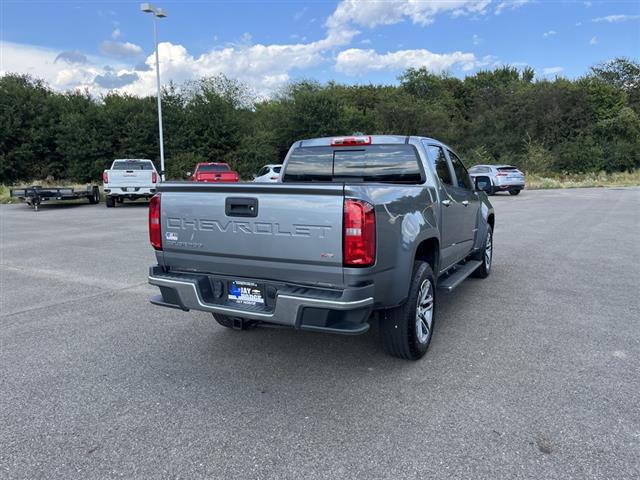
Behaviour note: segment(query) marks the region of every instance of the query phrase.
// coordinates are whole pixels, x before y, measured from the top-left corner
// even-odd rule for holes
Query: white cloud
[[[519,8],[529,3],[532,0],[502,0],[497,6],[494,13],[499,16],[503,11],[507,10],[511,10]]]
[[[139,56],[143,54],[143,49],[139,46],[129,42],[125,42],[107,41],[109,40],[101,42],[100,46],[100,50],[102,54],[112,57],[122,59]]]
[[[289,74],[292,70],[312,67],[325,61],[323,54],[326,48],[327,39],[316,42],[286,45],[233,45],[211,51],[196,57],[190,55],[185,47],[165,42],[159,44],[160,68],[163,83],[172,80],[177,83],[206,76],[216,75],[221,73],[247,83],[259,94],[265,95],[290,80]],[[155,57],[151,54],[144,63],[151,69],[142,72],[141,64],[137,66],[138,80],[130,85],[125,86],[122,90],[134,94],[142,95],[153,92],[155,77]]]
[[[547,37],[554,36],[558,33],[554,30],[550,30],[544,33],[543,32],[543,37]]]
[[[366,50],[353,48],[338,53],[335,67],[337,71],[350,75],[356,75],[363,74],[369,71],[390,70],[399,70],[411,67],[425,67],[431,71],[440,72],[454,67],[458,67],[467,72],[480,64],[473,53],[456,52],[444,54],[433,53],[425,49],[411,50],[403,50],[380,54],[371,49]]]
[[[112,39],[116,40],[121,37],[122,33],[120,29],[116,27],[112,32],[111,35]]]
[[[574,25],[578,27],[581,26],[582,26],[582,22],[578,22]]]
[[[543,68],[543,73],[545,76],[556,75],[561,73],[564,69],[565,68],[558,66],[554,66],[556,67],[549,67]]]
[[[372,28],[381,25],[388,25],[398,23],[408,17],[414,24],[425,25],[433,23],[434,19],[438,14],[447,12],[456,16],[472,14],[484,14],[488,5],[490,4],[490,0],[437,0],[427,1],[405,0],[376,1],[354,0],[343,0],[327,21],[327,26],[331,28],[341,25],[352,24]]]
[[[117,61],[110,64],[108,59],[104,57],[88,56],[78,51],[64,52],[42,47],[6,42],[0,42],[0,50],[2,54],[2,63],[0,71],[0,75],[11,73],[27,74],[44,80],[53,88],[58,90],[81,89],[87,89],[96,94],[103,93],[107,90],[94,82],[97,76],[110,74],[116,76],[131,73],[128,66]]]
[[[629,15],[620,14],[616,15],[611,15],[595,18],[591,20],[594,22],[599,22],[618,23],[628,21],[636,20],[640,19],[640,15]]]
[[[596,36],[594,36],[590,39],[589,44],[592,45],[596,45],[598,42],[598,40]]]
[[[472,39],[473,46],[474,45],[478,45],[482,43],[483,41],[483,39],[476,34],[473,34]]]
[[[92,64],[96,62],[105,63],[103,59],[90,58],[78,51],[66,52],[61,52],[55,50],[41,47],[4,42],[0,42],[0,50],[2,54],[2,61],[0,71],[0,75],[11,73],[28,74],[34,77],[44,79],[54,88],[62,90],[70,88],[90,88],[93,77],[101,71]]]

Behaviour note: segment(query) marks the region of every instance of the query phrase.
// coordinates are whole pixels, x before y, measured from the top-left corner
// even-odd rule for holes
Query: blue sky
[[[618,56],[640,58],[640,2],[628,1],[591,2],[577,1],[490,0],[380,1],[345,0],[329,2],[312,1],[248,2],[183,2],[159,1],[154,4],[167,10],[169,17],[159,21],[161,63],[163,82],[171,79],[178,82],[221,72],[246,82],[260,94],[268,95],[290,80],[308,78],[355,83],[393,83],[404,68],[424,66],[435,72],[446,71],[459,77],[501,64],[533,67],[539,77],[560,75],[573,78],[586,72],[591,65]],[[1,72],[25,72],[45,79],[56,89],[87,88],[99,94],[113,88],[136,94],[153,93],[154,67],[151,17],[140,12],[138,1],[103,2],[95,1],[75,2],[2,0]]]

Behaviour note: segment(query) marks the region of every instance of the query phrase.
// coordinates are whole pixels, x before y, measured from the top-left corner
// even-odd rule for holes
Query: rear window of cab
[[[230,171],[230,167],[227,165],[222,165],[211,164],[207,165],[201,165],[197,167],[197,171],[200,172],[223,172]]]
[[[406,183],[417,184],[425,181],[418,153],[414,146],[406,144],[394,144],[392,145],[371,145],[359,147],[342,147],[337,148],[328,146],[314,147],[298,147],[291,153],[284,172],[283,182],[373,182]]]
[[[114,170],[153,170],[153,164],[149,161],[115,161],[111,169]]]

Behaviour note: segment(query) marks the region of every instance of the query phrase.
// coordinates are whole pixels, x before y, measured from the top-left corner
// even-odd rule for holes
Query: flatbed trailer
[[[97,204],[100,200],[100,193],[98,185],[87,185],[86,189],[76,189],[72,187],[48,187],[36,186],[13,188],[10,189],[10,196],[24,201],[38,212],[40,204],[44,201],[57,200],[75,200],[83,198],[87,198],[90,204]]]

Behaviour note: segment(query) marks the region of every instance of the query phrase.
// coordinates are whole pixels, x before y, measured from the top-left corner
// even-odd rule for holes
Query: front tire
[[[435,277],[429,264],[422,261],[415,261],[413,271],[413,276],[410,287],[408,299],[403,305],[383,312],[381,318],[381,330],[385,351],[389,354],[396,357],[411,360],[418,360],[426,353],[432,337],[435,320],[436,284]]]

